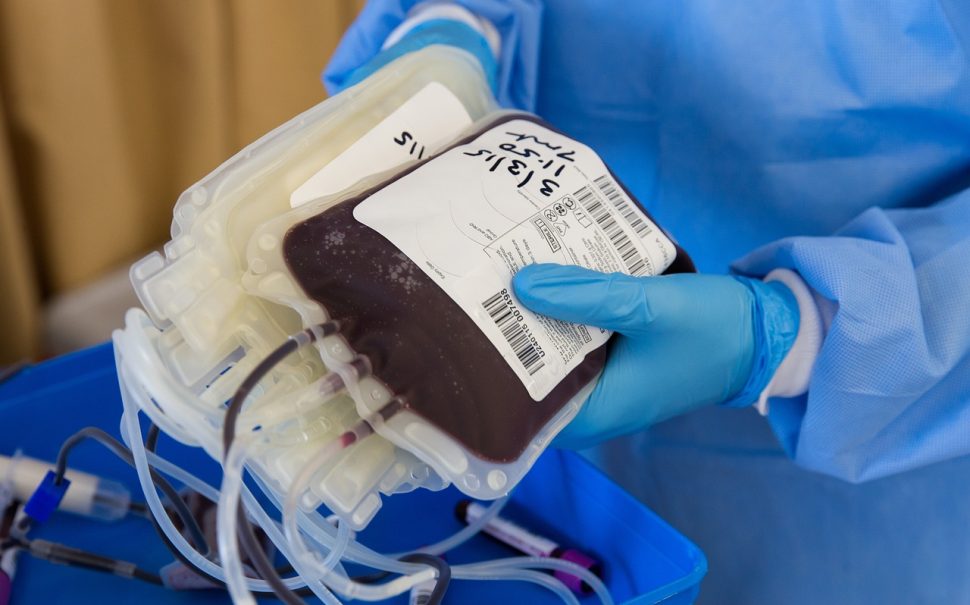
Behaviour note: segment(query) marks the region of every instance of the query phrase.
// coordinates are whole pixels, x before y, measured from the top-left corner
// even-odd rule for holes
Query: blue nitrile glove
[[[575,266],[540,264],[524,267],[513,279],[514,292],[522,304],[533,311],[559,319],[614,330],[604,373],[576,418],[557,436],[556,445],[581,448],[619,435],[638,431],[662,420],[707,405],[743,406],[754,403],[791,347],[798,332],[799,315],[795,297],[785,285],[726,275],[682,274],[651,277],[634,277],[623,274],[606,274]]]
[[[359,67],[348,73],[341,82],[340,89],[351,86],[365,79],[392,61],[404,55],[432,45],[438,44],[456,47],[464,50],[478,59],[491,89],[495,92],[497,85],[498,63],[483,35],[468,25],[457,21],[445,19],[435,19],[417,25],[391,46],[382,50]]]
[[[322,77],[329,93],[334,94],[357,82],[400,55],[434,44],[445,44],[465,49],[479,59],[501,106],[530,110],[535,109],[542,16],[541,0],[461,0],[456,2],[407,0],[370,0],[344,35]],[[394,37],[401,27],[406,28],[416,23],[400,40]]]

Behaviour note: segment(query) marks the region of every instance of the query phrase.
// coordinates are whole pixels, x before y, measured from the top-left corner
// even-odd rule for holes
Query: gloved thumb
[[[644,280],[620,273],[607,274],[576,266],[552,264],[533,264],[523,268],[513,277],[512,284],[514,293],[524,306],[537,313],[565,321],[589,325],[628,334],[645,328],[653,319],[643,288]]]

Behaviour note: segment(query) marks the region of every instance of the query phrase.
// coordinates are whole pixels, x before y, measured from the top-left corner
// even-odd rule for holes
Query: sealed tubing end
[[[105,521],[114,521],[125,517],[130,509],[131,499],[129,490],[118,482],[101,478],[98,481],[87,516]]]
[[[599,563],[584,553],[574,549],[568,549],[553,553],[553,557],[574,563],[600,577],[602,570]],[[555,570],[554,576],[568,587],[572,592],[580,594],[591,594],[594,592],[592,587],[580,578],[565,571],[561,570]]]
[[[0,570],[0,605],[9,605],[12,593],[12,582],[10,576],[4,571]]]

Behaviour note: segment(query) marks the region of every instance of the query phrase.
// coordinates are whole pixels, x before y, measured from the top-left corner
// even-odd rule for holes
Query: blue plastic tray
[[[576,454],[549,450],[517,489],[503,514],[563,544],[595,554],[604,564],[605,580],[618,604],[692,604],[707,567],[703,552]],[[0,453],[8,455],[21,448],[25,455],[52,461],[63,439],[83,426],[96,425],[117,435],[121,407],[111,346],[105,344],[30,367],[0,386]],[[229,603],[228,597],[220,591],[178,592],[102,574],[54,565],[22,556],[14,585],[14,605],[65,603]],[[453,488],[436,494],[422,490],[386,499],[384,507],[360,540],[379,549],[410,549],[453,533],[460,527],[452,512],[461,495]],[[57,514],[32,534],[134,562],[153,570],[172,560],[146,520],[134,518],[114,523],[103,523],[65,514]],[[445,602],[466,604],[523,603],[538,605],[561,602],[543,589],[517,582],[453,582]],[[81,445],[71,457],[70,466],[123,482],[140,498],[134,471],[93,443]],[[161,439],[160,453],[214,482],[219,477],[217,465],[200,451]],[[484,537],[477,537],[447,557],[453,563],[517,554]]]

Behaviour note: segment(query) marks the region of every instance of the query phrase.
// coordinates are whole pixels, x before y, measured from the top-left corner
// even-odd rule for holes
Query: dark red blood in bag
[[[477,456],[488,461],[506,463],[517,459],[546,423],[553,418],[572,397],[602,369],[606,355],[606,345],[592,352],[542,400],[536,403],[500,353],[468,315],[425,272],[382,235],[354,219],[353,209],[370,195],[372,191],[340,203],[292,227],[285,236],[283,248],[285,262],[306,294],[326,308],[331,317],[343,321],[342,333],[354,350],[370,359],[375,376],[402,398],[404,407],[439,428]],[[678,248],[678,257],[666,273],[694,270],[688,255]]]

